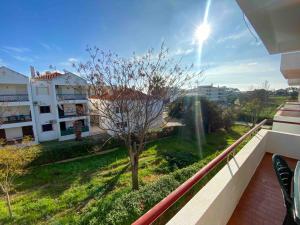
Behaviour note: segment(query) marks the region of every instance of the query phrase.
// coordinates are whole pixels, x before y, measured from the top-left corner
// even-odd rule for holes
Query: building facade
[[[238,89],[230,88],[224,86],[220,87],[215,87],[212,85],[205,85],[203,86],[199,86],[195,88],[187,90],[186,93],[186,95],[191,96],[199,96],[204,97],[211,101],[221,102],[222,103],[226,103],[227,101],[227,97],[231,94],[239,91]]]
[[[32,95],[30,83],[28,77],[10,69],[2,66],[0,69],[0,135],[0,139],[8,143],[13,143],[21,141],[26,136],[30,136],[36,142],[38,141],[38,137],[34,117],[34,113],[32,99]]]
[[[37,77],[33,70],[31,79],[25,76],[9,69],[5,67],[0,67],[0,99],[1,107],[0,114],[1,118],[0,129],[0,139],[4,139],[8,142],[22,140],[26,136],[32,136],[35,142],[55,140],[67,140],[75,138],[74,129],[74,121],[81,121],[82,136],[89,136],[90,132],[90,122],[88,104],[88,93],[86,81],[74,74],[68,72],[66,73],[50,72]]]

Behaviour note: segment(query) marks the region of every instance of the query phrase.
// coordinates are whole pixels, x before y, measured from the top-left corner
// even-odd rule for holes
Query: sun
[[[202,23],[202,24],[198,26],[195,32],[195,40],[196,40],[198,44],[202,44],[205,40],[207,40],[211,32],[211,28],[209,24],[207,23]]]

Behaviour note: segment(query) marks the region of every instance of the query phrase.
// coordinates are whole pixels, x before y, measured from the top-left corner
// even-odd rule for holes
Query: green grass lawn
[[[21,177],[16,178],[17,187],[15,191],[12,195],[12,205],[14,218],[10,221],[3,196],[0,200],[0,224],[79,224],[83,215],[96,202],[103,206],[103,210],[107,209],[118,197],[130,191],[131,181],[131,176],[127,154],[125,149],[119,148],[117,151],[102,155],[62,164],[56,164],[33,168]],[[163,175],[175,170],[179,167],[185,166],[201,159],[207,157],[212,154],[223,149],[234,142],[234,141],[249,129],[247,127],[235,124],[230,132],[221,131],[207,136],[204,143],[200,149],[196,138],[184,135],[174,136],[148,144],[145,151],[141,154],[139,168],[139,174],[141,186],[157,180]]]

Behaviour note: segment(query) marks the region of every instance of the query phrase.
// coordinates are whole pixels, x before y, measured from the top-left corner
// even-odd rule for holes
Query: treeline
[[[177,99],[175,102],[173,102],[169,109],[169,116],[173,118],[179,119],[186,125],[184,129],[188,129],[191,133],[196,134],[200,131],[204,131],[206,134],[211,133],[223,128],[224,129],[229,130],[233,123],[235,117],[232,108],[228,107],[222,106],[203,97],[191,96],[188,96]]]

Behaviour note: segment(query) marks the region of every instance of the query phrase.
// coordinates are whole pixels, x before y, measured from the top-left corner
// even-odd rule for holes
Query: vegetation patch
[[[125,148],[121,147],[116,151],[106,154],[70,162],[31,168],[24,174],[16,178],[14,191],[11,195],[13,218],[9,218],[4,196],[0,196],[0,224],[101,224],[102,220],[110,224],[128,224],[124,220],[132,221],[143,213],[189,177],[222,150],[248,130],[246,126],[234,125],[230,131],[221,130],[205,136],[205,141],[199,147],[197,138],[187,137],[182,131],[177,135],[147,144],[145,151],[140,155],[139,173],[141,188],[138,192],[131,192],[131,174],[127,152]],[[172,166],[172,160],[169,159],[170,155],[186,163],[187,167],[180,169],[181,166]],[[193,155],[196,161],[185,161],[186,155]],[[142,192],[146,192],[141,197]],[[125,203],[128,199],[132,200]]]

